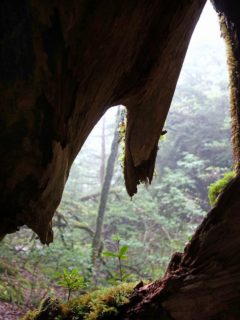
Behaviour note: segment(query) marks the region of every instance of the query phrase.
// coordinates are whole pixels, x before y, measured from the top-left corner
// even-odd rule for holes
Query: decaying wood
[[[0,91],[1,103],[0,136],[0,206],[1,210],[0,238],[26,224],[36,232],[44,244],[52,241],[51,219],[60,201],[71,165],[92,128],[109,107],[119,104],[125,105],[127,109],[125,176],[127,190],[130,196],[136,193],[138,182],[151,182],[158,142],[192,32],[206,0],[141,0],[137,1],[119,0],[110,1],[66,0],[41,1],[31,0],[1,0],[0,5]],[[146,286],[138,285],[130,299],[130,303],[121,310],[119,319],[144,320],[160,319],[189,320],[240,320],[240,249],[240,200],[239,196],[240,179],[238,175],[225,190],[215,207],[207,216],[183,252],[174,255],[163,279]],[[233,139],[236,168],[239,174],[240,153],[240,97],[239,93],[240,65],[239,39],[240,35],[240,5],[238,0],[212,0],[222,20],[223,33],[229,48],[230,80],[232,103]]]
[[[229,74],[230,86],[230,98],[232,130],[232,140],[233,152],[236,172],[240,173],[240,2],[231,0],[229,1],[217,0],[213,0],[213,4],[214,4],[220,18],[221,32],[226,44]]]
[[[240,219],[240,200],[239,196],[240,182],[240,178],[238,175],[229,185],[225,191],[221,196],[217,204],[207,216],[196,232],[192,239],[186,247],[183,253],[174,254],[165,275],[161,280],[135,290],[131,297],[129,305],[124,307],[119,317],[122,320],[151,320],[155,319],[162,320],[219,320],[223,319],[232,320],[240,320],[240,308],[239,304],[240,294],[239,288],[240,284],[240,235],[239,231]]]
[[[93,127],[109,106],[124,104],[128,109],[126,138],[125,180],[128,193],[132,196],[137,190],[137,185],[140,181],[151,182],[159,137],[167,114],[174,90],[191,35],[206,0],[142,0],[138,1],[118,0],[111,1],[65,0],[40,1],[34,0],[1,0],[0,5],[0,94],[1,100],[0,151],[0,206],[1,210],[0,237],[15,231],[25,223],[36,232],[43,243],[50,243],[53,238],[51,226],[52,217],[61,199],[62,193],[71,165]]]

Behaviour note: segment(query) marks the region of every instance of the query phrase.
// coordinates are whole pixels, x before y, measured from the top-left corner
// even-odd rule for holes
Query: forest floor
[[[22,308],[19,306],[18,305],[7,302],[1,301],[0,299],[0,320],[17,320],[19,319],[25,314],[27,310],[26,308]]]
[[[0,261],[0,320],[20,320],[28,311],[36,308],[43,299],[50,294],[55,295],[63,301],[65,298],[65,291],[63,288],[56,285],[56,280],[47,278],[41,269],[40,270],[36,264],[33,268],[27,265],[26,261],[20,259],[16,260],[3,258]]]

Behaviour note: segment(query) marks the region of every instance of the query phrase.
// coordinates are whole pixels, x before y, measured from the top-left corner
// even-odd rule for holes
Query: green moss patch
[[[60,304],[60,302],[56,299],[52,299],[48,298],[40,305],[39,309],[34,311],[30,311],[22,320],[43,320],[41,319],[50,320],[104,320],[113,319],[118,316],[119,308],[124,305],[128,303],[128,296],[132,293],[136,283],[125,283],[115,287],[100,289],[84,295],[69,302]]]
[[[214,206],[216,203],[219,196],[222,192],[228,183],[234,178],[235,174],[233,171],[231,171],[224,174],[223,178],[220,179],[210,185],[208,195],[209,201],[211,206]]]

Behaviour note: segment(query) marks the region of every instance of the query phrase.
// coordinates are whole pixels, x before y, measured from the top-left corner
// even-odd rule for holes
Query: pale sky
[[[220,39],[220,31],[217,13],[216,12],[213,7],[209,0],[207,2],[201,16],[195,29],[191,40],[191,43],[198,42],[207,42],[216,41],[216,39]],[[222,40],[223,45],[224,47],[224,44]]]

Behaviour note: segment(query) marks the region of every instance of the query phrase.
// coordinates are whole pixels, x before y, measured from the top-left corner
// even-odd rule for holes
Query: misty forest
[[[182,252],[197,228],[217,201],[219,195],[229,181],[234,177],[231,144],[231,124],[229,106],[229,92],[226,50],[221,34],[217,15],[209,2],[205,7],[192,37],[172,101],[171,108],[158,143],[159,152],[156,161],[152,182],[140,184],[138,193],[132,197],[127,194],[124,182],[125,133],[128,120],[125,107],[121,105],[110,108],[99,121],[85,142],[83,148],[73,163],[61,202],[55,213],[53,220],[54,242],[48,246],[41,244],[35,233],[26,227],[15,233],[6,235],[0,243],[0,319],[71,319],[115,319],[118,308],[125,304],[129,292],[163,277],[173,253]],[[50,304],[52,312],[47,311]]]

